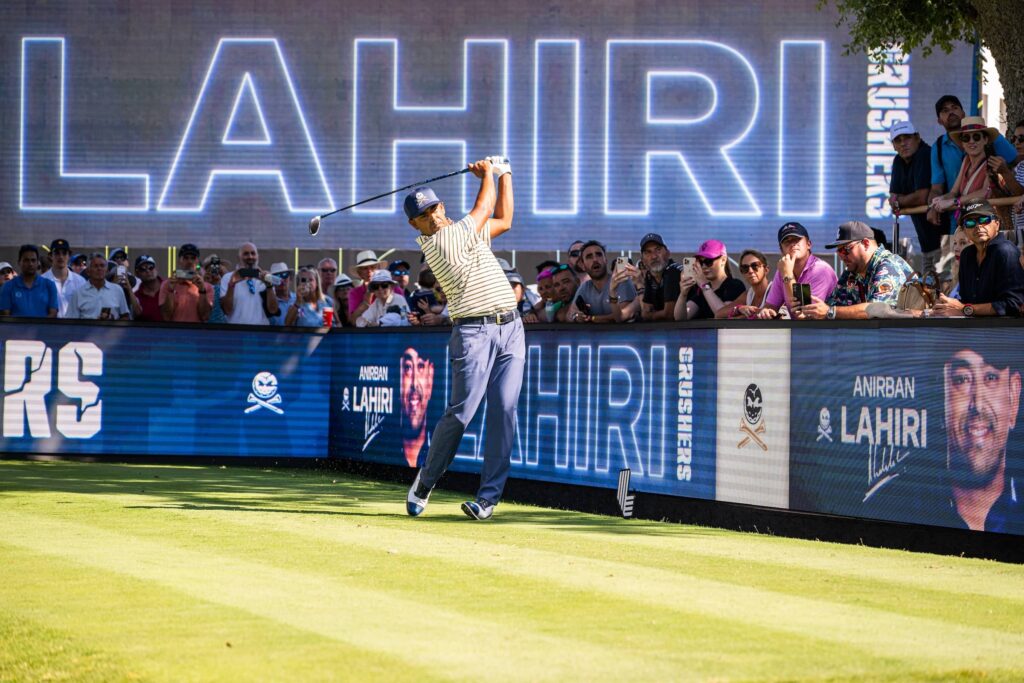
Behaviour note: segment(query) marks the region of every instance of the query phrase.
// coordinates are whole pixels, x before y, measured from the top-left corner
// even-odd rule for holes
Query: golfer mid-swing
[[[475,500],[463,503],[462,510],[473,519],[490,519],[508,478],[525,357],[524,331],[513,292],[506,275],[490,249],[490,240],[511,228],[513,209],[511,171],[507,160],[493,157],[470,164],[468,169],[482,181],[474,206],[470,213],[456,223],[446,216],[444,205],[429,187],[418,187],[405,198],[404,208],[411,225],[422,234],[416,239],[429,266],[446,295],[453,329],[449,344],[452,387],[448,407],[433,432],[428,456],[407,495],[407,513],[418,517],[426,508],[431,490],[453,460],[466,427],[486,397],[484,453],[480,486]]]

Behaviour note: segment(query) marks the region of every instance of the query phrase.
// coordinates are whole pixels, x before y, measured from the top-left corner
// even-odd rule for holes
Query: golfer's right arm
[[[473,208],[470,213],[479,229],[490,219],[495,207],[495,184],[491,172],[491,163],[485,159],[469,165],[471,172],[481,180],[480,188]]]

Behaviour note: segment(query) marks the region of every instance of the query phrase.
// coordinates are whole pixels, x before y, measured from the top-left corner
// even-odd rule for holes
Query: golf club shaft
[[[318,217],[322,219],[345,210],[380,199],[404,190],[438,181],[458,175],[469,172],[470,168],[463,168],[463,169],[432,178],[420,181],[374,196],[321,215]]]

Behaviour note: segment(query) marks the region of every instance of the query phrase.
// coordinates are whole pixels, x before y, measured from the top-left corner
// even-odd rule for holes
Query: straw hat
[[[368,266],[372,266],[376,271],[376,269],[386,268],[387,262],[378,258],[376,254],[373,250],[365,250],[359,252],[356,257],[355,263],[351,268],[351,274],[355,277],[360,277],[357,269]]]
[[[963,133],[982,132],[986,133],[990,144],[999,136],[999,131],[992,127],[988,127],[982,117],[974,116],[966,117],[962,120],[960,130],[949,134],[951,139],[959,146],[963,148],[961,137]]]

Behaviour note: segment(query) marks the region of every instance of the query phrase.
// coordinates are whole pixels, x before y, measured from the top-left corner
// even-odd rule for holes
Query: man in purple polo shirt
[[[44,278],[39,273],[39,250],[34,244],[22,245],[19,251],[19,265],[21,269],[20,275],[5,283],[0,291],[0,316],[31,317],[57,317],[60,303],[57,287],[52,281]]]
[[[824,299],[831,293],[838,281],[837,275],[831,266],[814,256],[811,252],[812,244],[808,232],[804,226],[797,222],[790,222],[783,225],[778,231],[778,240],[782,256],[778,262],[775,276],[763,308],[757,313],[760,319],[769,319],[780,317],[780,310],[784,304],[791,318],[797,303],[793,294],[793,284],[810,284],[812,296]]]

